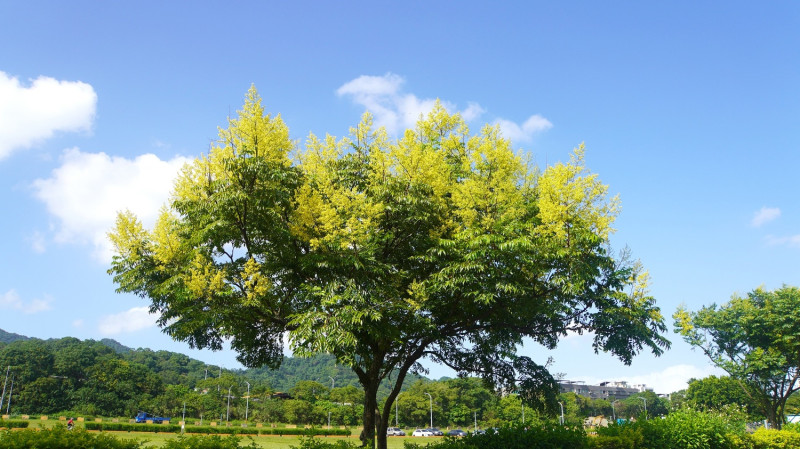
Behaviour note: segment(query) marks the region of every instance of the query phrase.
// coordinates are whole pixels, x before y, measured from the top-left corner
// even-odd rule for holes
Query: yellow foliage
[[[154,248],[154,257],[161,268],[169,263],[178,255],[181,245],[181,240],[175,231],[179,219],[171,213],[168,209],[163,208],[152,233]]]
[[[202,298],[210,296],[222,291],[226,285],[224,274],[222,271],[216,269],[211,261],[200,253],[196,253],[195,257],[190,266],[188,278],[186,281],[186,286],[193,295],[198,298]]]
[[[148,232],[144,229],[142,224],[134,214],[127,209],[126,211],[118,213],[113,231],[108,233],[108,237],[112,243],[116,254],[121,257],[130,261],[138,260],[144,245],[148,238]]]
[[[259,300],[265,296],[269,291],[271,283],[268,277],[263,275],[260,268],[260,264],[250,257],[245,264],[244,269],[243,276],[246,297],[244,305],[255,306],[259,304]]]
[[[612,225],[619,211],[619,201],[617,196],[606,200],[608,187],[600,182],[596,174],[590,174],[584,164],[584,144],[575,149],[569,164],[560,163],[547,168],[538,179],[539,207],[543,231],[559,239],[568,239],[570,228],[577,224],[590,229],[603,239],[607,239],[610,233],[614,231]]]

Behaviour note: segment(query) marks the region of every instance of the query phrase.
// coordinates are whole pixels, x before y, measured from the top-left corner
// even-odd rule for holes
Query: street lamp
[[[425,394],[429,396],[430,402],[430,427],[433,428],[432,419],[433,415],[432,414],[432,395],[426,392]]]
[[[394,427],[399,427],[399,419],[398,408],[399,398],[400,394],[398,394],[395,399],[395,403],[396,409],[395,413],[396,421],[396,426]]]
[[[14,381],[15,377],[12,373],[12,378],[10,388],[9,396],[7,406],[6,414],[9,414],[11,400],[13,395],[13,393]],[[0,404],[1,408],[2,404]]]
[[[562,402],[559,401],[558,403],[559,403],[561,411],[561,424],[563,427],[564,423],[564,411]]]
[[[246,422],[248,421],[249,403],[250,390],[250,386],[251,386],[249,382],[245,381],[245,382],[247,385],[246,407]]]
[[[638,398],[641,399],[644,401],[644,407],[645,417],[646,421],[648,419],[647,416],[646,399],[647,398],[641,397]]]
[[[1,408],[5,398],[6,388],[10,369],[10,365],[7,367],[7,371],[3,387],[2,396],[0,396],[0,410]]]
[[[230,404],[231,392],[232,386],[230,386],[229,389],[227,404],[226,421],[226,423],[229,422],[229,416]]]

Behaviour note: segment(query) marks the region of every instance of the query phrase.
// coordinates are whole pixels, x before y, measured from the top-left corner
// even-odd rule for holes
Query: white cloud
[[[55,240],[62,243],[67,242],[93,245],[93,256],[104,262],[111,261],[112,251],[107,235],[115,223],[117,211],[130,210],[138,216],[147,227],[152,226],[162,205],[166,202],[173,186],[173,182],[180,169],[189,160],[181,156],[165,161],[152,154],[145,154],[132,159],[108,156],[104,153],[84,153],[74,148],[64,151],[61,166],[53,170],[49,178],[36,180],[33,184],[36,197],[45,203],[47,210],[57,221],[55,225]]]
[[[628,376],[621,376],[610,379],[604,379],[587,376],[575,376],[570,380],[578,380],[586,382],[588,384],[597,385],[601,382],[606,381],[625,381],[631,385],[637,385],[644,384],[648,388],[652,388],[656,394],[667,394],[688,388],[688,381],[693,378],[700,379],[713,375],[722,375],[721,371],[710,366],[704,367],[699,367],[691,365],[682,364],[668,367],[660,371],[656,371],[642,375]]]
[[[363,106],[373,115],[376,126],[383,127],[391,134],[395,134],[406,128],[413,128],[418,120],[432,109],[436,101],[435,99],[420,99],[416,95],[402,92],[402,86],[405,81],[401,76],[390,73],[383,76],[375,76],[363,75],[344,84],[336,91],[337,95],[350,97],[355,103]],[[485,111],[476,103],[469,103],[467,109],[460,112],[466,121],[474,120]],[[442,101],[443,106],[450,111],[457,110],[453,104]]]
[[[157,325],[155,316],[150,314],[148,307],[136,307],[117,314],[101,317],[98,329],[101,334],[106,336],[110,336],[133,332]]]
[[[81,319],[77,319],[72,322],[72,326],[76,328],[82,328],[84,324],[84,321]]]
[[[405,81],[403,77],[391,73],[381,76],[363,75],[344,84],[336,91],[337,95],[350,97],[355,103],[363,106],[374,115],[375,126],[382,126],[391,134],[396,134],[406,128],[413,128],[420,117],[428,113],[435,104],[436,99],[420,99],[416,95],[402,92],[402,86]],[[494,123],[499,126],[504,136],[516,143],[530,142],[535,134],[552,128],[552,123],[540,115],[532,115],[521,125],[509,120],[501,118],[496,119]],[[459,111],[466,122],[476,121],[485,111],[478,103],[470,102],[465,110]],[[440,100],[448,111],[456,111],[455,105],[446,101]]]
[[[60,81],[52,78],[41,76],[33,81],[29,87],[22,86],[17,78],[12,77],[0,71],[0,137],[0,160],[9,156],[14,150],[28,148],[50,137],[56,132],[85,131],[90,130],[96,111],[97,96],[91,85],[77,81]]]
[[[20,311],[25,314],[34,314],[46,311],[53,309],[51,305],[53,298],[49,295],[44,294],[41,298],[35,298],[28,302],[22,300],[15,290],[12,289],[5,293],[0,295],[0,309],[8,309]]]
[[[778,208],[763,207],[755,213],[751,221],[751,227],[759,227],[776,219],[780,217],[782,211]]]
[[[500,127],[503,136],[516,143],[526,142],[530,142],[535,134],[548,130],[553,126],[551,122],[539,114],[529,117],[521,126],[511,121],[503,119],[497,119],[494,123]]]
[[[780,237],[769,235],[765,237],[767,244],[773,246],[785,246],[796,247],[800,248],[800,234],[796,235]]]
[[[40,254],[45,252],[46,250],[45,235],[38,231],[34,231],[29,237],[29,241],[31,242],[31,246],[35,253],[39,253]]]

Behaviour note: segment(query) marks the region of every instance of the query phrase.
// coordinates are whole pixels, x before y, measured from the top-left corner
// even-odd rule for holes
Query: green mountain
[[[0,330],[0,343],[10,343],[16,341],[30,340],[30,338],[25,336],[14,333],[7,332],[1,329]]]

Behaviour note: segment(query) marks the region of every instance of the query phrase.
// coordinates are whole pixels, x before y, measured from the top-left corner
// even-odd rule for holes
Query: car
[[[404,436],[406,435],[404,431],[398,427],[388,427],[387,430],[387,436]]]
[[[486,433],[485,430],[479,429],[477,429],[473,431],[473,435],[484,435]]]
[[[443,432],[437,428],[433,427],[433,428],[426,429],[429,430],[433,436],[443,436]]]
[[[417,437],[426,437],[433,436],[432,432],[428,429],[416,429],[412,432],[412,436]]]
[[[449,436],[462,437],[467,435],[467,433],[461,429],[453,429],[449,431],[448,431],[447,435]]]

